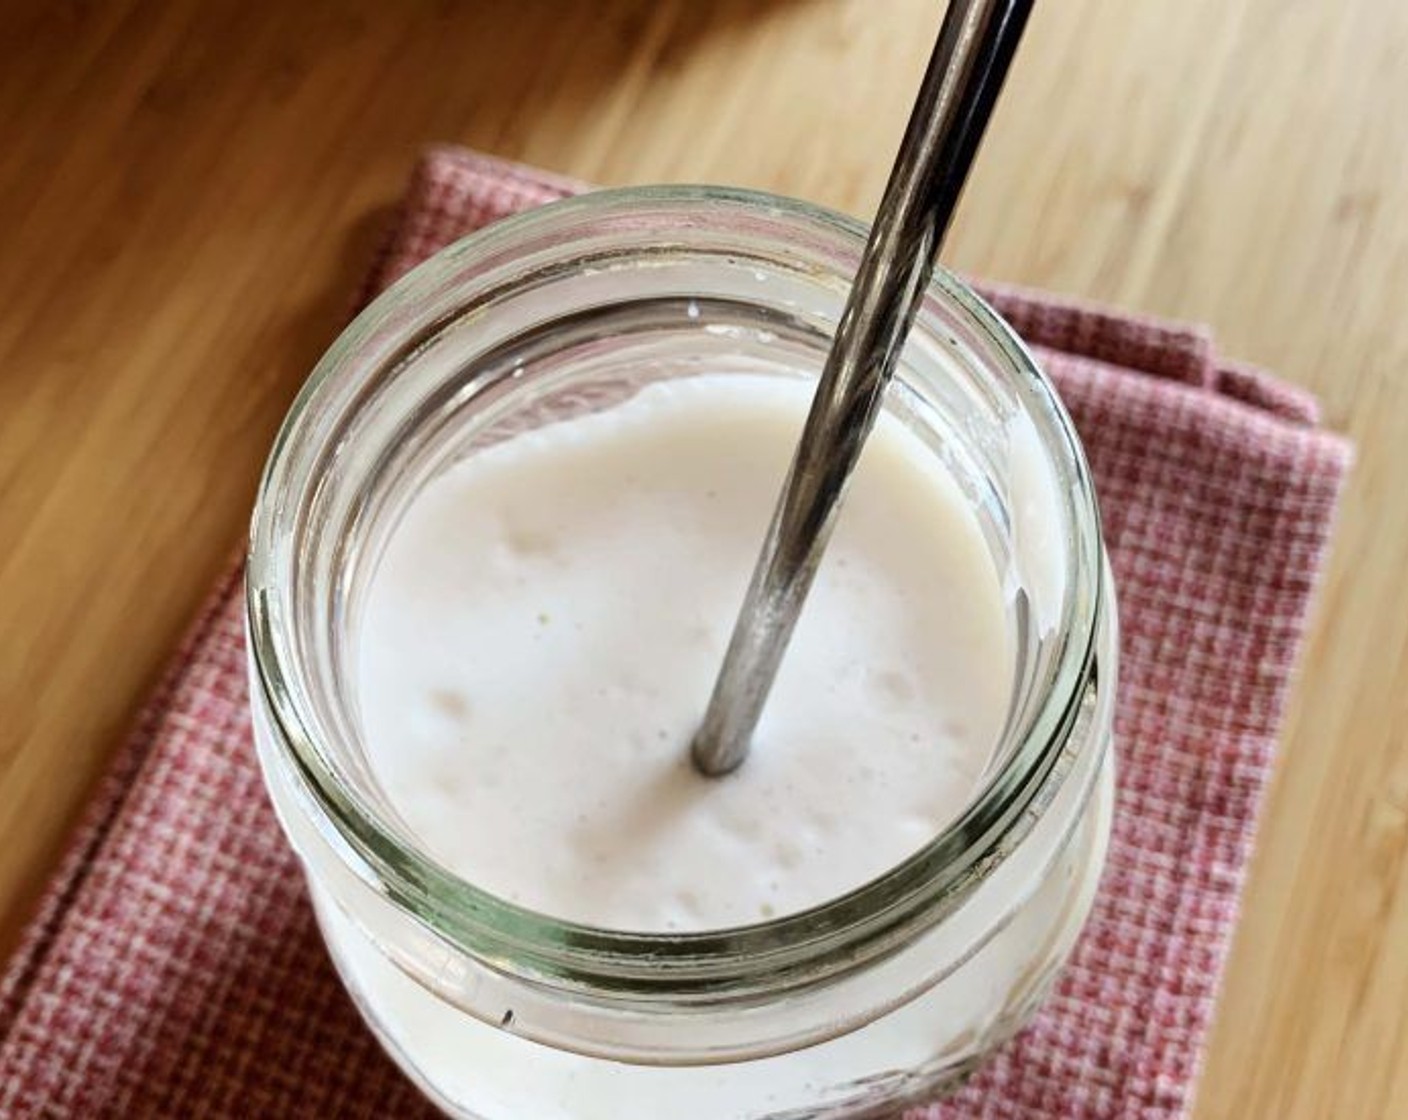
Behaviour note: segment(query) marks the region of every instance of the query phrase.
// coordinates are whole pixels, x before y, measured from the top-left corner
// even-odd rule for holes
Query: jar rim
[[[358,315],[319,362],[284,419],[261,480],[252,520],[246,574],[246,608],[253,686],[259,688],[281,752],[333,832],[322,831],[365,882],[412,914],[437,937],[485,962],[536,980],[631,996],[663,991],[709,998],[808,983],[888,954],[934,924],[981,879],[1000,839],[1021,820],[1053,774],[1096,671],[1097,634],[1106,596],[1099,513],[1088,466],[1074,427],[1050,382],[1015,332],[977,293],[942,267],[935,270],[927,295],[977,329],[1006,363],[1022,407],[1049,419],[1038,431],[1064,470],[1062,497],[1076,561],[1063,604],[1063,634],[1048,687],[1021,727],[1017,743],[991,771],[964,811],[919,850],[871,880],[818,906],[745,926],[685,933],[604,929],[551,917],[500,898],[453,873],[407,840],[324,756],[317,743],[329,733],[299,702],[300,658],[286,619],[274,605],[282,575],[278,551],[294,512],[284,497],[305,492],[315,480],[299,476],[290,461],[304,418],[319,406],[345,365],[346,354],[377,324],[433,294],[443,302],[426,314],[441,327],[458,319],[441,283],[480,262],[511,255],[514,245],[549,232],[591,227],[607,214],[724,220],[740,211],[761,215],[858,257],[868,231],[864,223],[814,204],[761,192],[709,186],[652,186],[597,191],[555,202],[501,220],[441,250],[392,285]]]

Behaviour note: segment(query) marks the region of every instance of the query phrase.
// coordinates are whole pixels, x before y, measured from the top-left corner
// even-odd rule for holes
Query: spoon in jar
[[[831,533],[839,507],[931,277],[936,257],[1032,5],[1032,0],[951,0],[878,210],[704,718],[690,748],[696,768],[710,777],[730,773],[746,759],[750,742]]]

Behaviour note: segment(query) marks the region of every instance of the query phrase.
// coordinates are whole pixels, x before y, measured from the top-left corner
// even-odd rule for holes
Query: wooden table
[[[255,4],[244,0],[5,4],[0,15],[0,781],[0,926],[11,939],[103,764],[200,599],[237,544],[269,438],[305,372],[339,327],[353,286],[420,145],[450,139],[603,183],[707,179],[770,188],[867,215],[873,208],[939,17],[933,0],[515,0]],[[948,260],[973,272],[1213,323],[1224,348],[1313,388],[1360,450],[1287,733],[1197,1110],[1201,1120],[1408,1117],[1408,347],[1408,4],[1395,0],[1064,0],[1040,5],[952,237]]]

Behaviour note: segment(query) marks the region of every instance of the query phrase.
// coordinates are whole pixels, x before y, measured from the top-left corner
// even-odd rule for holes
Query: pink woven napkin
[[[1314,400],[1257,371],[1219,360],[1205,332],[1020,293],[989,290],[995,303],[1037,349],[1077,420],[1097,479],[1122,610],[1118,806],[1107,874],[1088,930],[1038,1020],[946,1103],[921,1112],[927,1119],[1177,1117],[1187,1111],[1233,923],[1283,705],[1348,457],[1346,444],[1318,429]],[[216,589],[105,781],[0,986],[0,1114],[9,1117],[401,1117],[430,1115],[430,1109],[379,1050],[336,981],[316,932],[294,857],[281,836],[257,775],[246,708],[239,572],[232,572]],[[368,284],[369,294],[445,243],[505,214],[572,192],[573,184],[458,150],[435,150],[417,168],[398,226]]]

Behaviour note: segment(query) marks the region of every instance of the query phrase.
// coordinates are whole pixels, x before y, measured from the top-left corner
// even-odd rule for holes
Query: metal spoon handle
[[[932,273],[936,257],[1033,0],[951,0],[874,223],[703,721],[691,749],[696,766],[707,775],[720,775],[735,769],[744,758],[832,529],[835,516]]]

